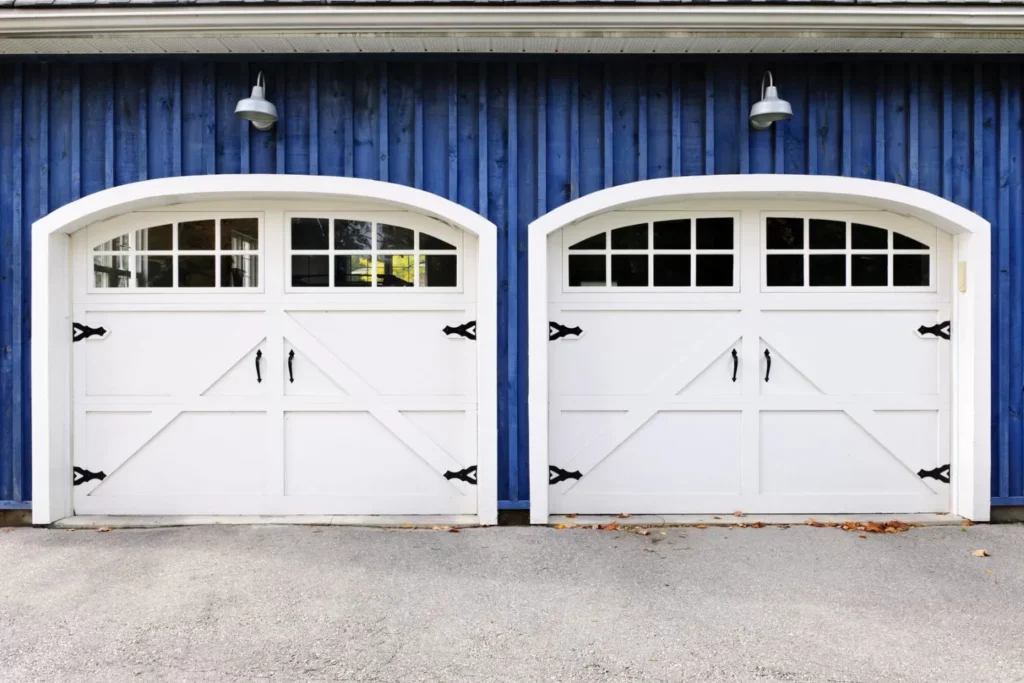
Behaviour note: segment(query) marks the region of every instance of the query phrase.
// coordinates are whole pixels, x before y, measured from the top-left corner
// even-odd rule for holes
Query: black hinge
[[[918,473],[919,478],[932,478],[944,483],[950,484],[950,480],[949,476],[950,472],[950,465],[948,464],[930,470],[921,469]]]
[[[76,466],[72,468],[74,473],[73,484],[75,486],[94,480],[102,481],[106,478],[106,474],[102,471],[96,472],[92,472]]]
[[[472,485],[477,485],[477,466],[471,466],[462,470],[456,471],[448,471],[444,473],[444,477],[448,480],[457,479],[461,480]]]
[[[461,325],[455,326],[445,326],[442,331],[445,335],[450,336],[454,334],[459,335],[471,340],[476,340],[476,321],[473,320]]]
[[[582,330],[579,326],[573,327],[568,327],[552,321],[549,324],[549,341],[552,341],[571,335],[578,337],[582,334]]]
[[[552,485],[570,479],[580,480],[582,475],[579,471],[570,471],[554,466],[549,466],[549,484]]]
[[[94,336],[104,337],[108,333],[103,327],[92,328],[82,324],[73,322],[73,342],[77,342]]]
[[[949,333],[951,324],[950,321],[945,321],[932,326],[922,326],[918,328],[917,332],[921,335],[931,334],[939,338],[947,340],[951,338]]]

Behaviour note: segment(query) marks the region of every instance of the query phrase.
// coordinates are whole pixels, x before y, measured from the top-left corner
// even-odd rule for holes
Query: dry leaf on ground
[[[435,531],[450,531],[450,527],[448,526],[434,526],[430,528]]]
[[[620,512],[618,516],[620,517],[618,518],[628,518],[631,516],[630,513],[624,512]]]
[[[754,522],[747,525],[749,528],[755,528],[759,529],[764,527],[766,526],[765,522],[761,521],[756,521],[758,522]]]
[[[973,521],[969,520],[965,520],[962,524],[961,526],[964,527],[970,527],[974,525],[975,524]]]
[[[577,513],[570,513],[566,515],[569,518],[575,518],[577,517]]]
[[[826,526],[826,525],[813,519],[808,519],[807,521],[807,525],[814,527],[822,527]]]
[[[460,533],[461,531],[461,529],[457,527],[453,527],[448,530],[451,533]]]
[[[738,510],[736,511],[734,511],[733,516],[740,517],[746,516],[745,515],[742,511]]]
[[[695,526],[697,527],[695,528],[702,529],[707,529],[709,525],[705,524],[699,524]]]
[[[867,535],[863,533],[862,532],[859,536],[859,538],[864,539],[868,538],[867,537]]]
[[[978,549],[978,550],[973,551],[972,555],[975,557],[986,557],[991,555],[985,550],[983,549]]]
[[[645,536],[650,534],[650,530],[643,528],[636,528],[633,532],[639,535]]]
[[[560,530],[575,528],[576,524],[569,522],[561,523],[555,525],[555,529]]]
[[[618,523],[614,521],[608,524],[600,526],[601,530],[609,531],[613,531],[618,529]]]
[[[108,532],[112,531],[112,527],[103,526],[105,527],[100,527],[95,530],[98,532]]]

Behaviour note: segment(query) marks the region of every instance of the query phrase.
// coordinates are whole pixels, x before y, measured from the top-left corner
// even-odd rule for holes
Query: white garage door
[[[445,224],[411,213],[351,212],[296,206],[275,206],[255,211],[190,211],[137,213],[92,226],[73,235],[74,318],[81,339],[73,344],[75,514],[472,514],[476,513],[477,415],[477,359],[473,322],[476,316],[476,237]]]
[[[550,508],[552,513],[730,513],[736,510],[760,513],[942,512],[948,510],[950,346],[943,323],[950,320],[950,238],[933,227],[888,213],[794,206],[768,210],[763,205],[704,211],[613,212],[561,230],[549,236],[550,362]]]

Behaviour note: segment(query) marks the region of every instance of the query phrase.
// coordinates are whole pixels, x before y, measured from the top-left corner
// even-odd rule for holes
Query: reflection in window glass
[[[372,258],[370,254],[361,254],[359,255],[338,255],[334,257],[335,272],[334,277],[334,287],[371,287],[373,278]]]
[[[726,217],[717,218],[699,218],[696,222],[696,234],[697,250],[706,249],[731,250],[733,246],[733,219]],[[698,266],[698,280],[700,269]]]
[[[929,246],[919,241],[897,232],[893,232],[893,249],[920,250],[927,250]]]
[[[906,286],[910,287],[923,286],[929,286],[929,257],[925,255],[909,255],[895,254],[893,258],[893,285],[898,286]]]
[[[769,217],[766,222],[766,245],[768,249],[803,249],[803,218],[791,218]]]
[[[201,256],[180,256],[178,262],[178,287],[214,287],[216,283],[215,276],[215,257],[211,255]]]
[[[410,250],[414,249],[414,231],[410,229],[386,224],[378,224],[377,233],[378,244],[377,248],[383,250]]]
[[[654,254],[654,287],[687,287],[691,285],[691,257],[687,255],[670,255]]]
[[[136,257],[136,286],[145,288],[173,287],[173,256],[163,256],[141,255]]]
[[[215,240],[216,222],[213,220],[186,221],[178,224],[178,249],[191,251],[202,250],[215,250]]]
[[[412,287],[415,283],[415,257],[411,255],[385,255],[378,257],[377,267],[378,287]]]
[[[846,286],[846,255],[811,255],[809,263],[809,286]],[[812,234],[812,245],[813,243],[813,232]]]
[[[296,250],[326,250],[329,246],[329,220],[314,218],[293,218],[291,222],[291,249]]]
[[[253,251],[258,249],[258,220],[254,218],[235,218],[233,219],[222,219],[221,224],[221,249],[228,251]]]
[[[691,249],[691,219],[679,219],[677,220],[659,221],[654,223],[653,229],[654,235],[654,248],[658,250],[679,249]]]
[[[606,244],[606,233],[602,232],[574,244],[569,247],[570,250],[583,250],[604,249]]]
[[[851,285],[856,286],[874,286],[883,287],[888,285],[888,256],[883,254],[875,255],[863,255],[853,254],[851,258]]]
[[[291,283],[293,287],[329,287],[329,261],[327,255],[291,255]]]
[[[851,227],[851,240],[853,249],[886,249],[888,246],[888,231],[884,229],[866,225],[853,223]]]
[[[101,288],[121,288],[130,286],[129,257],[112,255],[94,256],[94,286]]]
[[[426,233],[419,233],[419,248],[425,250],[454,250],[456,249],[455,245],[435,237]]]
[[[136,246],[136,250],[141,251],[169,251],[173,249],[173,226],[169,224],[139,230],[135,232]],[[127,242],[127,235],[123,236]]]
[[[621,287],[645,287],[649,284],[648,275],[648,257],[645,253],[641,255],[613,255],[611,266],[611,285]]]
[[[803,257],[799,255],[777,255],[771,254],[766,257],[766,277],[767,285],[773,287],[793,287],[802,286],[804,282],[803,273]]]
[[[258,255],[226,255],[221,257],[221,287],[256,287],[258,282]]]
[[[103,243],[94,248],[94,251],[126,251],[130,249],[129,236],[128,234],[123,234],[113,239]]]
[[[696,285],[703,287],[730,287],[733,283],[733,255],[697,255],[696,260]]]
[[[646,223],[614,229],[611,232],[611,245],[612,249],[620,250],[631,249],[646,249],[648,246],[648,227]]]
[[[809,219],[809,249],[846,249],[846,222],[831,220]],[[812,285],[814,284],[812,276]]]
[[[420,286],[427,287],[457,287],[457,257],[453,255],[420,255],[419,259],[420,277]]]
[[[602,255],[569,255],[569,286],[579,287],[606,286],[607,282],[606,273],[606,257]]]
[[[334,245],[337,250],[370,250],[372,246],[372,226],[369,222],[340,219],[335,219],[334,224]]]

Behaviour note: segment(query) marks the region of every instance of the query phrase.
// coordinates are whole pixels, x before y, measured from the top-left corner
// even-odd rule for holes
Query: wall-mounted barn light
[[[790,102],[779,98],[777,90],[773,83],[771,71],[766,71],[762,79],[761,94],[761,100],[755,103],[751,108],[749,119],[752,127],[758,130],[764,130],[770,127],[773,122],[791,119],[793,114]]]
[[[254,127],[262,131],[269,130],[278,119],[276,108],[274,104],[266,100],[264,95],[265,81],[261,71],[257,78],[256,84],[253,88],[250,97],[242,99],[238,102],[235,111],[236,116],[242,119],[251,121]]]

